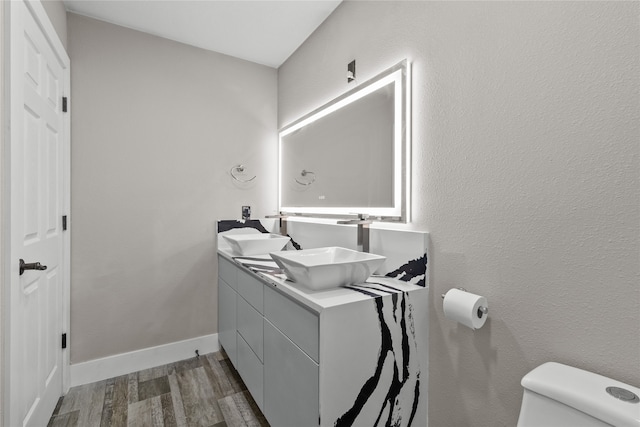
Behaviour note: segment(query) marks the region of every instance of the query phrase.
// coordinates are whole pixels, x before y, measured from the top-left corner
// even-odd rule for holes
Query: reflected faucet
[[[358,214],[358,219],[348,220],[342,220],[337,222],[337,224],[352,225],[357,225],[357,250],[363,252],[370,253],[370,243],[369,226],[373,221],[369,219],[368,220],[369,216],[365,214]]]

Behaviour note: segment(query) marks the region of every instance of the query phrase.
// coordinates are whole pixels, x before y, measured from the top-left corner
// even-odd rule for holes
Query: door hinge
[[[63,97],[62,100],[62,112],[67,112],[67,97]]]
[[[62,216],[62,230],[65,231],[67,230],[67,215],[63,215],[65,216]]]
[[[67,335],[68,334],[64,333],[62,335],[62,349],[66,349],[67,347]]]

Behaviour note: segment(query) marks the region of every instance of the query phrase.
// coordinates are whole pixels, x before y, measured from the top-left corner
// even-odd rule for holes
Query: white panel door
[[[62,228],[62,213],[65,206],[65,163],[67,132],[62,105],[62,99],[66,84],[67,63],[57,55],[43,26],[42,6],[38,3],[29,5],[23,1],[13,1],[10,7],[11,31],[10,40],[11,62],[11,117],[10,140],[11,169],[10,203],[11,265],[9,323],[9,403],[9,426],[45,426],[63,390],[63,364],[61,342],[65,275],[65,239]],[[19,271],[21,259],[28,263],[41,263],[47,269]]]

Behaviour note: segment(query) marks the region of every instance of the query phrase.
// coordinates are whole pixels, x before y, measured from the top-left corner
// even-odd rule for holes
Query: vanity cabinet
[[[426,420],[426,382],[427,288],[406,284],[390,279],[381,284],[364,284],[352,289],[341,288],[320,292],[305,292],[274,276],[261,276],[219,253],[219,341],[270,425],[281,427],[376,425],[383,420],[388,425],[409,426],[416,420]]]
[[[225,350],[233,365],[237,367],[237,361],[236,320],[237,302],[236,283],[237,267],[229,261],[222,257],[219,257],[218,298],[218,336],[219,342]]]
[[[318,336],[319,320],[317,315],[274,290],[253,275],[219,255],[219,341],[242,378],[257,404],[272,425],[287,426],[307,426],[318,425],[319,412],[318,357]]]
[[[263,344],[264,340],[263,335],[263,283],[242,269],[237,268],[237,295],[236,315],[237,337],[237,349],[238,359],[236,367],[259,408],[263,411]]]
[[[263,314],[263,283],[220,255],[218,259],[219,265],[219,301],[218,306],[219,342],[228,354],[230,360],[241,376],[259,408],[263,411]]]

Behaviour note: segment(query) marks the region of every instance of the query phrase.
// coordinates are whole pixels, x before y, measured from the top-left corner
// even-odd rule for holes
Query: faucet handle
[[[358,219],[342,220],[337,221],[337,224],[364,225],[367,225],[372,223],[374,221],[370,219],[368,214],[357,213],[353,213],[353,214],[358,216]]]
[[[266,215],[265,218],[270,219],[286,219],[290,216],[286,214],[275,214],[273,215]]]

